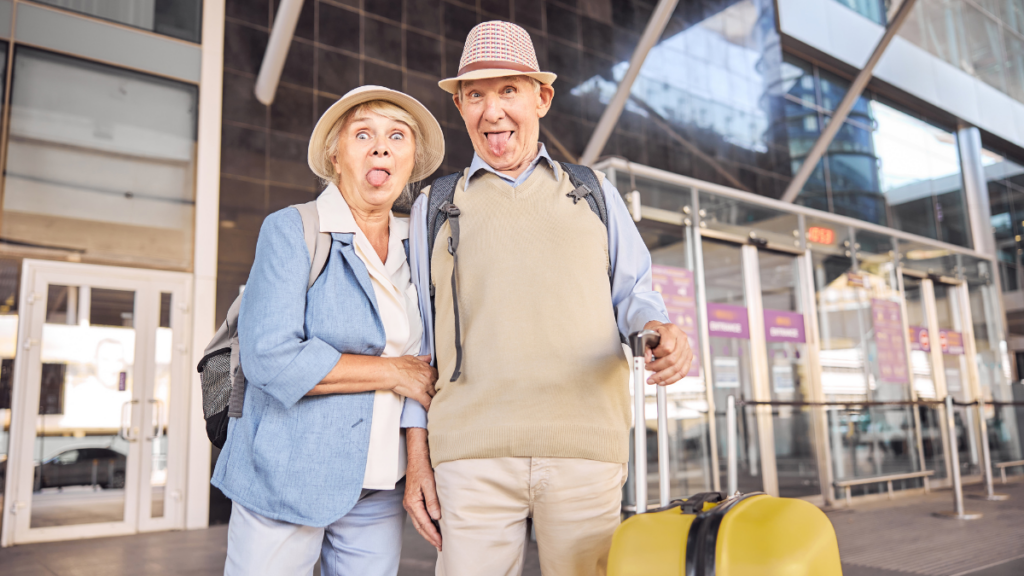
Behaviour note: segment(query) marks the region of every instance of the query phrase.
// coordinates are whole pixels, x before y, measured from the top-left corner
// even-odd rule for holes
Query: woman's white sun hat
[[[326,110],[315,126],[309,141],[308,154],[308,165],[318,177],[330,182],[335,175],[333,167],[326,153],[328,146],[327,138],[337,121],[347,112],[354,107],[370,101],[381,100],[395,104],[410,114],[419,125],[422,141],[416,142],[418,163],[413,170],[408,182],[417,182],[431,175],[442,163],[445,150],[443,132],[437,120],[424,105],[414,98],[404,93],[379,86],[369,85],[351,90]]]
[[[459,81],[522,75],[533,78],[544,84],[552,84],[557,77],[554,73],[540,71],[533,43],[529,33],[521,27],[512,23],[503,21],[489,21],[478,24],[468,34],[456,77],[441,80],[438,85],[444,90],[453,94],[457,92]]]

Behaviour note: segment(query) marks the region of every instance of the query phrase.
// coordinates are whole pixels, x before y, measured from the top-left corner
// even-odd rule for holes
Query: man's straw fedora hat
[[[328,146],[327,138],[335,123],[347,112],[354,107],[366,102],[377,100],[383,100],[394,104],[408,112],[419,125],[422,141],[416,142],[418,157],[421,161],[414,169],[408,182],[417,182],[429,176],[441,165],[444,155],[444,138],[442,130],[434,116],[418,100],[404,93],[379,86],[368,85],[351,90],[325,111],[314,128],[309,142],[308,153],[308,163],[312,171],[321,178],[329,181],[334,175],[333,167],[325,152]]]
[[[460,62],[457,76],[439,81],[439,87],[452,94],[456,93],[460,81],[521,75],[529,76],[544,84],[552,84],[557,76],[553,73],[540,71],[533,43],[529,33],[521,27],[505,21],[491,21],[478,24],[469,32]]]

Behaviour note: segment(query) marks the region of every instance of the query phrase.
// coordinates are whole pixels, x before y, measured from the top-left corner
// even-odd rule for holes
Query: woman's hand
[[[390,359],[392,368],[388,380],[388,388],[398,394],[419,402],[428,411],[432,397],[437,393],[434,386],[438,377],[438,371],[429,364],[430,355],[422,356],[404,356]]]

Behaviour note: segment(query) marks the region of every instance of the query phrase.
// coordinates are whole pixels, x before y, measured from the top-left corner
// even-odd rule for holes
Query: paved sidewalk
[[[951,508],[951,493],[947,490],[925,495],[863,505],[852,510],[838,510],[828,513],[836,528],[844,561],[844,576],[1024,576],[1024,481],[996,488],[1012,497],[1007,502],[989,502],[967,499],[967,509],[985,513],[982,519],[970,522],[933,518],[931,512]],[[0,550],[0,574],[8,576],[215,576],[222,573],[226,546],[226,525],[205,530],[157,533],[123,537],[18,546]],[[407,525],[399,576],[432,576],[434,571],[435,550]],[[536,544],[529,543],[524,576],[540,576]],[[968,492],[979,492],[975,485]]]
[[[934,517],[933,512],[953,509],[952,491],[943,490],[924,495],[863,505],[850,510],[840,509],[829,513],[838,536],[845,576],[892,576],[911,574],[926,576],[1024,576],[1024,483],[1018,481],[1005,485],[996,484],[996,492],[1010,495],[1008,501],[992,502],[965,497],[965,509],[970,512],[982,512],[983,518],[967,521]],[[965,488],[965,495],[984,493],[980,484]]]

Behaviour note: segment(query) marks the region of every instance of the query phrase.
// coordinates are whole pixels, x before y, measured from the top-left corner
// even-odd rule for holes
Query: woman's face
[[[340,132],[336,155],[332,159],[333,166],[339,177],[339,187],[351,207],[367,211],[384,209],[389,210],[407,183],[414,167],[416,145],[412,129],[405,123],[391,119],[371,111],[359,111],[348,119]]]

